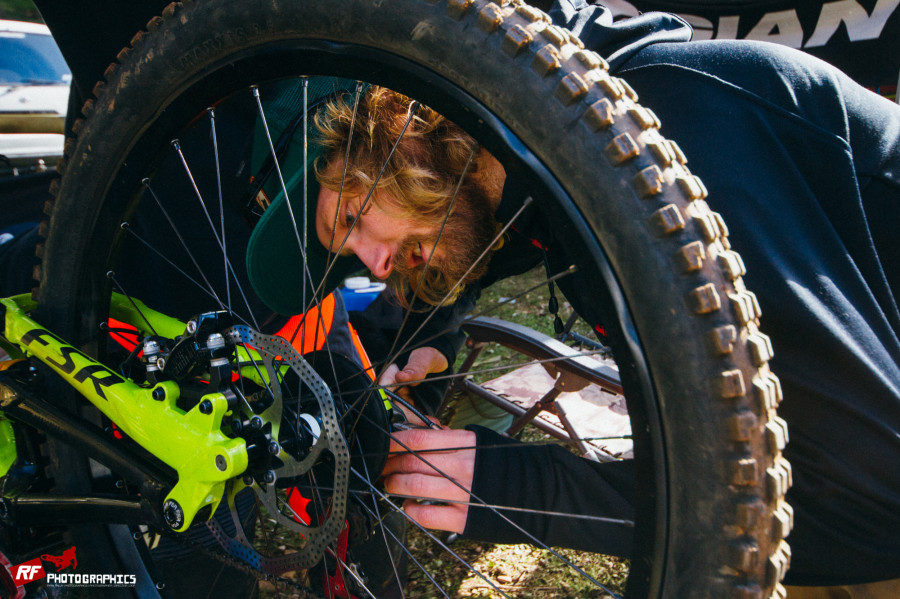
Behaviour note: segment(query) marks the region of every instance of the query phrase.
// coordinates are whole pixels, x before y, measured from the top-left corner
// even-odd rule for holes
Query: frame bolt
[[[199,405],[199,411],[204,414],[210,414],[213,410],[213,406],[212,402],[208,399],[204,399]]]
[[[245,485],[247,486],[251,486],[254,482],[253,476],[248,473],[243,475],[242,479]]]
[[[225,346],[225,340],[223,336],[219,333],[213,333],[208,336],[207,342],[207,349],[212,350],[221,348]]]
[[[262,428],[263,424],[263,420],[258,416],[254,416],[250,418],[249,425],[252,430],[258,430]]]
[[[264,475],[264,482],[267,484],[273,484],[276,480],[276,473],[272,470],[268,470]]]
[[[270,455],[277,456],[281,452],[281,448],[278,442],[272,439],[268,445],[268,451]]]
[[[173,529],[181,528],[184,523],[184,514],[183,510],[177,501],[170,499],[165,502],[163,509],[163,514],[167,524]]]
[[[157,401],[163,401],[166,397],[166,390],[162,387],[155,387],[152,392],[152,398]]]
[[[216,455],[215,462],[217,468],[221,471],[226,471],[227,467],[227,460],[223,455],[219,454],[220,455]]]

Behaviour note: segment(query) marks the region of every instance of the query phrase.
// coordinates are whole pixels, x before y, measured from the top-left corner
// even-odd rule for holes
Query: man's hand
[[[402,370],[395,364],[389,365],[378,381],[380,385],[387,387],[405,399],[411,402],[410,386],[415,386],[422,382],[428,374],[442,372],[448,368],[448,362],[445,356],[435,348],[429,347],[421,347],[412,351],[406,365]]]
[[[425,504],[413,499],[405,499],[403,507],[407,515],[424,527],[460,533],[464,531],[467,518],[469,495],[474,474],[476,436],[472,431],[447,429],[437,430],[415,429],[393,433],[390,448],[391,453],[384,470],[384,482],[387,493],[417,497],[437,503]]]

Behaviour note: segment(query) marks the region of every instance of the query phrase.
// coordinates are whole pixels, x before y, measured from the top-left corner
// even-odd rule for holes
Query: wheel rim
[[[633,390],[629,397],[629,407],[635,431],[642,431],[648,424],[652,435],[635,435],[638,470],[646,475],[639,477],[637,495],[640,499],[636,536],[637,555],[649,557],[632,564],[629,593],[635,596],[654,596],[664,565],[666,494],[665,475],[662,469],[664,451],[653,396],[653,384],[629,315],[627,304],[607,259],[597,243],[587,241],[592,235],[563,188],[533,154],[498,120],[485,107],[444,79],[434,81],[428,71],[398,57],[348,45],[329,43],[323,54],[319,42],[310,46],[284,50],[282,45],[276,45],[279,54],[269,62],[284,65],[284,56],[302,56],[299,62],[306,63],[311,55],[320,58],[318,69],[331,71],[344,69],[351,75],[368,69],[368,62],[381,65],[377,83],[397,84],[398,91],[426,99],[429,105],[464,127],[468,126],[480,140],[505,162],[519,164],[518,168],[530,171],[538,184],[542,185],[557,202],[558,219],[572,223],[585,246],[579,249],[597,269],[596,276],[605,282],[603,302],[618,319],[615,328],[619,334],[617,355],[626,353],[635,373],[627,383]],[[218,77],[227,70],[232,80],[228,87],[247,89],[247,85],[233,83],[233,71],[244,72],[255,59],[249,58],[236,60],[183,92],[143,136],[125,162],[127,166],[117,176],[115,184],[134,189],[146,173],[134,163],[150,164],[156,161],[143,160],[150,153],[144,148],[159,146],[162,139],[166,143],[174,135],[183,138],[180,122],[195,121],[203,116],[207,107],[216,104],[218,98],[204,98],[208,90],[218,88]],[[92,280],[86,288],[108,285],[98,271],[85,275]],[[260,74],[264,80],[271,74],[264,71]],[[360,66],[362,52],[367,60]],[[109,265],[100,266],[105,273]],[[127,236],[120,233],[120,241]]]

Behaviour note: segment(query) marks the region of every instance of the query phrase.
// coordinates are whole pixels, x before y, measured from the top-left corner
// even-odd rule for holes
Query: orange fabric
[[[302,354],[322,349],[326,338],[331,329],[334,317],[335,299],[333,293],[327,296],[318,306],[314,306],[304,314],[292,316],[288,321],[276,334],[292,343],[295,349]]]
[[[368,357],[357,332],[350,322],[348,325],[353,343],[362,363],[364,370],[371,380],[375,381],[375,370]]]

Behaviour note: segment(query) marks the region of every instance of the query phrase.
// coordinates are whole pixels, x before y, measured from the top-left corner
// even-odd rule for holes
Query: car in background
[[[71,80],[71,73],[48,28],[42,24],[0,20],[0,177],[18,176],[44,171],[55,166],[62,153],[64,141],[64,126]]]

